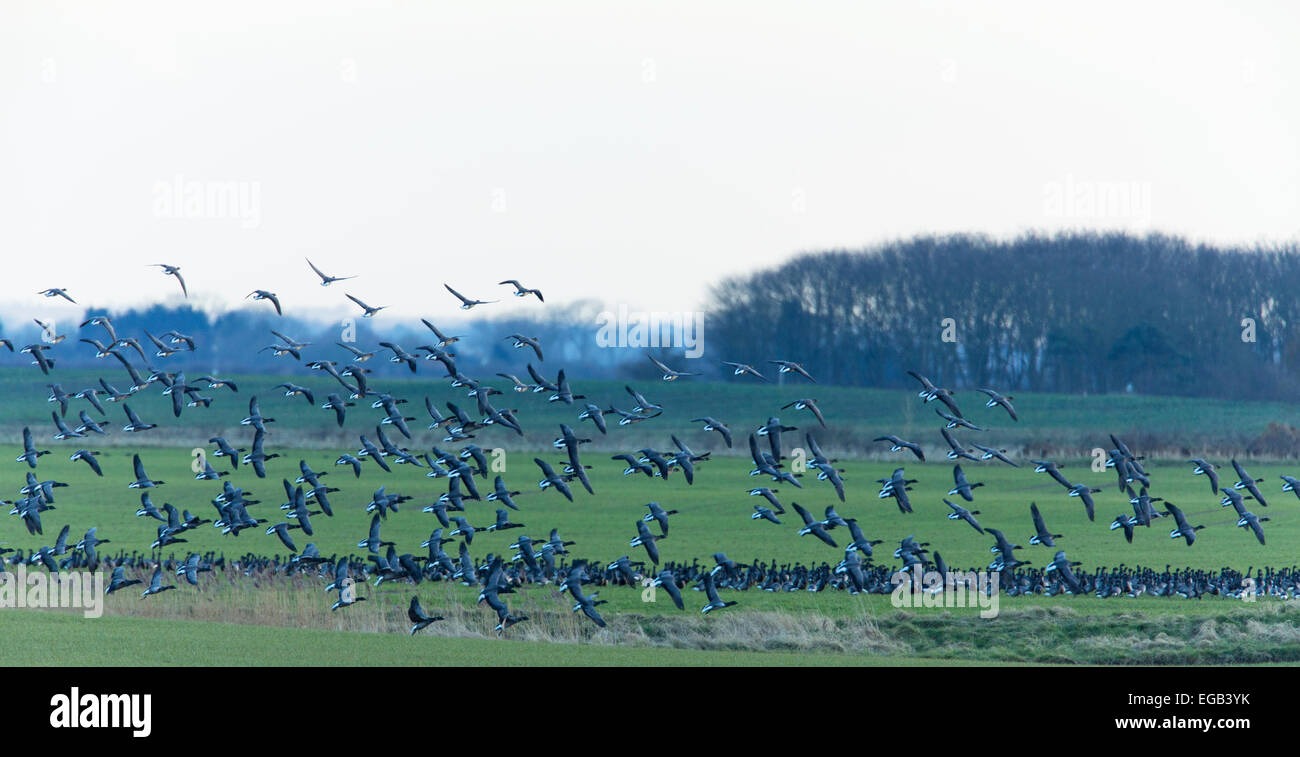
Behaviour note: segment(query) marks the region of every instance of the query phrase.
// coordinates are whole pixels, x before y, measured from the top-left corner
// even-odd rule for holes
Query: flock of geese
[[[55,570],[113,568],[109,594],[147,582],[142,599],[173,589],[164,573],[196,587],[206,571],[235,570],[250,574],[311,572],[336,596],[332,611],[366,600],[355,591],[357,582],[420,584],[424,581],[456,581],[478,589],[477,601],[493,611],[498,633],[528,618],[507,601],[524,584],[551,584],[569,595],[572,609],[604,628],[596,586],[661,587],[680,610],[687,607],[681,591],[691,586],[703,594],[703,614],[733,606],[719,591],[845,591],[849,593],[890,593],[918,569],[952,574],[941,554],[909,535],[892,554],[902,565],[873,562],[876,547],[855,518],[841,516],[832,505],[817,515],[795,502],[783,503],[777,485],[801,489],[808,475],[832,487],[839,502],[846,502],[844,472],[822,451],[812,431],[802,434],[808,473],[788,465],[788,436],[798,430],[773,415],[746,436],[757,498],[749,519],[779,526],[792,519],[799,536],[813,536],[836,556],[819,564],[735,562],[719,550],[706,563],[661,561],[657,542],[667,536],[675,510],[650,501],[628,544],[642,560],[626,555],[609,562],[575,558],[556,528],[545,538],[529,537],[514,520],[520,493],[497,474],[491,482],[486,450],[470,441],[486,431],[524,435],[517,412],[492,404],[503,391],[462,372],[451,347],[461,339],[423,321],[433,338],[411,351],[385,340],[373,352],[339,341],[343,359],[303,359],[308,344],[272,329],[276,342],[259,349],[301,361],[306,370],[337,383],[327,394],[289,380],[275,387],[329,413],[340,428],[351,409],[365,403],[382,414],[372,433],[360,434],[358,450],[339,455],[333,464],[359,478],[402,464],[425,470],[428,478],[445,479],[446,491],[420,512],[433,515],[437,524],[416,550],[402,552],[382,535],[384,522],[413,498],[378,486],[364,507],[372,518],[355,547],[364,555],[347,554],[351,541],[326,556],[313,540],[316,528],[333,515],[332,489],[304,459],[294,480],[283,479],[284,500],[274,518],[254,516],[260,502],[230,480],[245,470],[265,479],[267,462],[281,456],[267,447],[269,418],[253,395],[240,425],[250,427],[251,438],[243,448],[220,436],[209,440],[222,471],[206,460],[194,478],[221,486],[205,516],[151,500],[151,490],[166,483],[151,477],[140,453],[134,454],[131,488],[140,490],[139,517],[157,520],[156,539],[147,547],[100,556],[96,526],[72,544],[65,524],[53,544],[28,551],[0,548],[10,560]],[[956,435],[984,431],[963,414],[954,392],[913,371],[922,404],[934,403],[954,480],[943,501],[950,519],[992,540],[988,570],[1001,573],[1000,591],[1013,594],[1125,596],[1300,595],[1297,569],[1247,571],[1128,567],[1087,571],[1066,556],[1036,503],[1029,505],[1033,531],[1027,545],[1056,551],[1039,567],[1003,531],[981,523],[974,502],[983,482],[971,480],[961,461],[1021,466],[1004,449],[960,442]],[[121,404],[125,433],[145,433],[158,427],[133,411],[129,400],[156,384],[170,400],[173,416],[211,405],[217,392],[239,393],[236,383],[209,374],[192,378],[156,367],[153,361],[200,349],[193,338],[173,330],[141,339],[118,334],[108,315],[95,315],[80,324],[94,336],[79,338],[101,358],[113,358],[125,374],[72,393],[49,383],[53,440],[70,441],[107,433],[107,404]],[[440,364],[451,386],[465,392],[475,411],[449,401],[445,411],[425,397],[430,429],[445,435],[423,452],[402,445],[413,436],[403,399],[373,385],[365,364],[383,349],[413,373],[430,361]],[[1203,528],[1178,506],[1149,494],[1151,479],[1139,456],[1113,434],[1107,462],[1130,507],[1109,522],[1128,542],[1160,520],[1190,548]],[[626,409],[594,403],[573,391],[563,368],[550,380],[527,362],[528,382],[505,372],[509,392],[547,395],[547,401],[574,407],[575,427],[586,421],[599,432],[656,419],[664,409],[628,385]],[[1224,487],[1217,465],[1195,458],[1191,474],[1207,477],[1212,492],[1262,547],[1266,521],[1249,508],[1269,506],[1259,484],[1237,460],[1230,462],[1237,481]],[[536,456],[538,489],[574,502],[576,490],[595,494],[581,450],[588,438],[562,423],[553,446],[565,457],[558,465]],[[26,481],[11,509],[32,536],[43,535],[42,514],[55,509],[56,491],[68,484],[37,478],[36,469],[46,454],[32,428],[23,428],[20,462],[27,466]],[[677,472],[689,486],[712,453],[695,451],[674,435],[669,450],[647,447],[614,456],[627,476],[667,479]],[[275,541],[229,561],[224,554],[190,552],[182,561],[161,552],[187,543],[187,532],[207,526],[230,536],[252,528]],[[1070,481],[1053,460],[1028,460],[1035,472],[1047,475],[1094,520],[1098,488]],[[53,377],[62,336],[38,320],[45,337],[20,349],[42,372]],[[901,466],[879,482],[878,497],[911,514],[914,479]],[[506,553],[473,557],[475,534],[518,530]],[[923,445],[886,433],[872,440],[925,462]],[[986,406],[1019,421],[1013,397],[982,387]],[[691,419],[731,449],[734,431],[712,416]],[[821,428],[828,424],[815,398],[798,398],[780,409],[807,413]],[[412,634],[437,622],[413,595],[408,608]],[[467,514],[468,501],[491,503],[496,515],[488,525],[472,525]],[[68,457],[103,477],[98,451],[81,447]],[[513,333],[506,338],[544,363],[543,345],[534,337]],[[647,355],[665,382],[696,376]],[[801,364],[771,359],[776,371],[817,383]],[[284,307],[276,292],[255,288],[246,299],[268,302],[280,316]],[[735,376],[770,380],[751,363],[725,362]],[[545,303],[542,292],[508,278],[511,294]],[[188,297],[188,288],[178,265],[156,264]],[[472,298],[444,285],[464,310],[497,302]],[[307,260],[323,288],[357,277],[329,275]],[[370,319],[386,309],[345,294]],[[66,289],[49,288],[38,294],[77,303]],[[1283,490],[1300,496],[1300,480],[1283,475]],[[464,444],[446,452],[438,444]]]

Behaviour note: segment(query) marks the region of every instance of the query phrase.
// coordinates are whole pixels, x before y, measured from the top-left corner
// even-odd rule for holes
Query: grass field
[[[829,653],[856,660],[967,659],[1050,662],[1287,661],[1300,658],[1284,629],[1296,625],[1291,615],[1226,599],[1003,598],[1001,625],[980,621],[973,610],[896,610],[886,597],[822,593],[727,592],[740,606],[716,616],[699,617],[702,595],[687,591],[685,614],[666,601],[644,602],[640,589],[607,587],[600,592],[612,629],[598,633],[549,587],[528,587],[509,601],[545,623],[521,624],[512,636],[552,645],[580,643],[610,656],[573,660],[592,664],[652,661],[639,652],[605,652],[613,645],[662,649],[674,640],[697,651]],[[583,447],[596,494],[575,487],[575,503],[538,488],[534,455],[558,464],[561,454],[543,446],[563,419],[576,426],[577,409],[546,402],[543,395],[507,395],[531,430],[525,441],[499,429],[486,430],[476,444],[507,449],[499,472],[519,495],[511,519],[526,529],[476,535],[470,552],[480,563],[526,533],[538,539],[557,527],[575,556],[606,562],[625,554],[642,561],[645,552],[628,546],[649,500],[678,511],[660,548],[662,561],[710,563],[718,550],[737,560],[836,564],[842,552],[798,533],[799,518],[789,509],[780,526],[751,519],[750,487],[770,482],[748,477],[749,460],[725,456],[699,466],[693,487],[676,473],[667,480],[624,477],[608,449],[669,448],[669,434],[698,413],[730,419],[741,456],[746,433],[792,397],[820,397],[832,429],[815,431],[827,455],[843,455],[837,441],[891,431],[910,436],[938,431],[913,393],[802,387],[641,386],[651,399],[684,408],[653,421],[610,431],[605,450]],[[1300,474],[1300,463],[1252,461],[1250,468],[1269,500],[1266,547],[1258,544],[1186,463],[1148,461],[1153,494],[1182,506],[1193,525],[1205,524],[1194,547],[1170,539],[1165,521],[1139,530],[1132,545],[1107,527],[1116,514],[1132,512],[1111,471],[1093,472],[1088,457],[1059,458],[1069,479],[1101,488],[1095,522],[1047,476],[994,463],[967,463],[981,523],[1003,530],[1032,565],[1043,567],[1056,550],[1030,545],[1030,501],[1038,503],[1062,550],[1089,569],[1127,565],[1244,569],[1293,565],[1300,543],[1300,500],[1280,490],[1279,474]],[[61,525],[70,524],[72,542],[90,526],[98,526],[102,554],[149,551],[158,522],[135,516],[140,492],[131,489],[131,452],[139,450],[151,477],[167,481],[150,495],[210,520],[218,483],[194,480],[192,448],[212,449],[207,436],[226,432],[234,446],[248,446],[250,429],[238,427],[253,387],[277,383],[276,377],[239,377],[241,393],[217,392],[213,408],[174,419],[153,389],[130,401],[139,414],[161,426],[157,431],[124,435],[116,423],[109,438],[52,441],[43,379],[30,370],[0,398],[0,414],[10,426],[31,423],[43,450],[36,476],[70,484],[55,490],[56,509],[44,513],[45,536],[31,536],[11,517],[0,540],[27,551],[53,542]],[[225,621],[293,628],[297,632],[405,630],[405,601],[418,592],[426,608],[457,620],[430,634],[460,645],[447,653],[474,660],[491,627],[469,588],[447,585],[361,587],[369,601],[335,614],[316,579],[253,583],[201,573],[199,589],[187,586],[145,601],[130,590],[106,598],[108,619],[90,620],[28,613],[32,624],[95,623],[106,630],[127,622]],[[313,431],[332,425],[332,414],[262,390],[264,415],[274,418],[266,449],[279,454],[261,480],[244,464],[227,478],[263,503],[249,508],[253,517],[281,521],[282,478],[296,478],[300,459],[327,475],[335,517],[315,516],[315,537],[291,531],[299,547],[314,541],[325,555],[355,553],[371,518],[363,509],[377,487],[415,497],[383,523],[383,538],[414,554],[438,522],[419,510],[446,490],[446,481],[399,464],[390,475],[368,462],[360,479],[333,463],[339,452],[356,450],[344,437]],[[780,499],[820,514],[828,504],[858,520],[868,538],[881,539],[876,561],[891,565],[897,540],[913,534],[955,568],[987,566],[992,539],[946,517],[953,467],[948,461],[919,464],[906,453],[881,457],[882,445],[871,458],[842,460],[848,502],[840,503],[829,485],[807,476],[802,490],[778,484]],[[1141,454],[1141,433],[1190,433],[1226,427],[1248,434],[1285,415],[1282,407],[1133,397],[1020,398],[1021,438],[1067,433],[1107,446],[1107,431],[1122,433]],[[205,524],[161,555],[183,559],[189,551],[288,555],[277,539],[256,528],[232,538]],[[412,451],[460,449],[426,432],[420,396],[452,397],[442,382],[393,383],[382,388],[411,398]],[[899,464],[916,480],[910,516],[876,497],[877,483]],[[972,402],[967,416],[993,430],[960,438],[990,445],[1009,423]],[[66,456],[81,446],[102,450],[103,479]],[[379,411],[354,407],[345,434],[370,433]],[[468,501],[466,517],[479,528],[493,522],[495,504]],[[89,653],[120,660],[110,630],[95,632]],[[801,432],[789,435],[785,447],[798,446],[811,418],[787,411],[782,418]],[[691,432],[697,450],[724,451],[717,436]],[[165,664],[174,659],[165,644],[140,659]],[[622,385],[593,382],[592,395],[621,393]],[[14,492],[28,466],[8,462]],[[1162,636],[1183,641],[1171,647],[1137,642]],[[58,376],[67,392],[91,383]],[[11,462],[21,451],[10,443],[0,451]],[[535,652],[559,664],[569,653]],[[848,432],[835,421],[837,414],[855,419]],[[1252,627],[1273,629],[1255,641],[1248,637]],[[671,654],[654,664],[690,664]],[[212,457],[214,468],[228,470],[228,461]],[[1221,473],[1226,486],[1236,479],[1230,468]],[[331,653],[327,664],[349,664]]]

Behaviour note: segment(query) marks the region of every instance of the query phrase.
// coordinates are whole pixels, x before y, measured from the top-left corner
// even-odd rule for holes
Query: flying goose
[[[512,279],[499,282],[499,285],[511,285],[516,289],[512,294],[516,297],[525,297],[531,294],[537,297],[540,302],[545,302],[541,291],[537,289],[532,289],[524,287],[519,281]]]
[[[49,450],[36,450],[32,434],[28,427],[23,427],[23,445],[24,449],[23,453],[16,458],[16,462],[26,462],[32,470],[37,467],[37,460],[39,456],[49,454]]]
[[[103,476],[102,470],[95,456],[102,454],[98,451],[95,451],[83,449],[79,449],[68,458],[72,461],[85,461],[96,474],[101,477]]]
[[[155,481],[150,479],[145,470],[139,454],[133,454],[133,465],[134,473],[136,477],[134,481],[128,484],[128,488],[135,489],[141,489],[152,488],[164,484],[166,481],[159,480]]]
[[[647,358],[662,372],[662,380],[667,381],[673,381],[681,377],[690,376],[697,376],[701,374],[690,372],[681,372],[670,368],[660,361],[651,355],[647,354]]]
[[[733,368],[733,375],[738,376],[747,374],[752,375],[765,382],[770,381],[752,366],[747,364],[725,361],[724,360],[722,364]]]
[[[983,431],[984,429],[971,423],[963,418],[960,418],[948,413],[946,413],[935,407],[935,413],[946,421],[946,428],[950,429],[958,427],[962,427],[977,431]]]
[[[352,301],[362,309],[364,318],[370,318],[380,311],[387,308],[389,306],[381,306],[373,307],[368,305],[353,295],[345,293],[345,296]]]
[[[1265,536],[1261,524],[1270,520],[1268,517],[1259,517],[1253,513],[1248,511],[1243,511],[1236,525],[1239,527],[1248,528],[1254,533],[1256,538],[1262,546],[1265,545]]]
[[[798,399],[782,407],[782,409],[787,409],[793,407],[797,410],[802,410],[806,409],[813,413],[823,428],[827,427],[826,426],[823,415],[817,404],[817,400],[809,398]]]
[[[914,371],[909,370],[907,373],[922,384],[922,391],[917,395],[927,403],[937,399],[947,406],[956,417],[960,418],[964,417],[958,406],[957,406],[950,390],[936,386],[927,378]]]
[[[334,282],[356,278],[356,276],[348,276],[340,277],[328,275],[323,272],[307,258],[304,258],[311,268],[321,280],[321,286],[325,287]]]
[[[180,285],[184,296],[188,296],[187,288],[184,280],[180,273],[180,267],[166,264],[153,264],[153,267],[158,267],[162,268],[162,272],[166,275],[174,276]]]
[[[1264,479],[1256,479],[1249,475],[1241,465],[1233,458],[1231,463],[1235,471],[1238,475],[1239,479],[1233,486],[1234,489],[1241,490],[1247,490],[1252,496],[1257,501],[1263,506],[1268,506],[1256,484]]]
[[[995,449],[972,443],[972,447],[981,451],[980,460],[997,459],[1013,467],[1018,467],[1020,466],[1005,455],[1008,450],[1002,449]]]
[[[966,522],[980,534],[984,534],[984,529],[976,520],[973,516],[981,513],[977,510],[969,510],[944,498],[943,502],[951,508],[953,512],[948,514],[948,519],[953,520],[962,520]]]
[[[1194,527],[1190,525],[1181,509],[1169,502],[1165,502],[1166,512],[1175,518],[1176,526],[1170,533],[1170,537],[1174,539],[1183,538],[1189,548],[1194,542],[1196,537],[1195,532],[1206,527],[1202,525],[1198,525]]]
[[[805,508],[792,501],[791,506],[801,518],[805,524],[798,532],[800,536],[811,534],[815,536],[821,541],[834,548],[838,548],[838,545],[828,533],[824,523],[815,519]]]
[[[713,577],[713,571],[705,574],[702,579],[705,593],[708,601],[701,611],[702,614],[707,614],[712,611],[729,607],[734,606],[738,603],[734,601],[722,601],[717,592]]]
[[[919,445],[904,440],[894,435],[884,435],[873,439],[872,442],[889,442],[891,446],[890,452],[896,452],[905,449],[911,451],[921,462],[925,461],[925,457],[922,449]]]
[[[784,360],[769,360],[768,363],[778,365],[778,374],[784,374],[793,372],[803,376],[814,383],[818,382],[803,368],[802,364]]]
[[[986,403],[986,407],[991,408],[997,406],[1003,407],[1012,419],[1018,422],[1018,418],[1015,410],[1011,403],[1014,397],[1010,396],[1004,396],[994,390],[987,388],[980,388],[976,391],[986,394],[990,398]]]
[[[84,437],[84,433],[79,432],[69,428],[63,420],[59,416],[57,412],[51,411],[51,418],[56,427],[56,433],[53,437],[57,440],[63,440],[71,438],[79,438]]]
[[[257,289],[245,297],[255,300],[269,300],[273,305],[278,315],[282,315],[282,307],[277,295],[266,290]]]
[[[123,403],[123,408],[127,417],[128,421],[127,425],[123,426],[123,432],[139,432],[149,430],[157,427],[157,425],[143,422],[135,412],[130,408],[129,404]]]
[[[940,432],[944,439],[950,447],[950,451],[946,455],[948,459],[953,460],[963,458],[978,462],[978,459],[963,447],[955,438],[947,428],[941,428]]]
[[[535,353],[541,362],[545,359],[537,337],[527,337],[520,334],[512,334],[505,338],[514,340],[514,347],[519,348],[530,347]]]
[[[417,632],[431,625],[435,622],[444,620],[443,616],[431,616],[426,613],[421,606],[417,596],[412,595],[408,609],[408,618],[413,624],[410,629],[410,635],[414,635]]]
[[[955,486],[948,492],[948,496],[959,495],[968,502],[973,501],[973,489],[985,485],[981,482],[972,484],[968,483],[960,465],[954,465],[953,474]]]
[[[494,303],[499,301],[485,301],[467,298],[452,288],[448,285],[444,283],[444,287],[452,294],[462,302],[460,309],[465,310],[469,310],[477,305]]]
[[[653,564],[658,565],[659,561],[659,553],[656,541],[666,538],[667,534],[654,535],[649,529],[643,520],[638,520],[635,525],[639,534],[628,543],[633,547],[640,546],[644,547],[650,560]]]
[[[62,297],[71,303],[76,304],[76,301],[70,297],[65,289],[61,288],[48,288],[37,293],[48,298],[53,297]]]
[[[723,438],[728,448],[732,448],[732,437],[730,429],[724,424],[709,416],[690,419],[694,423],[704,423],[703,431],[707,432],[712,431],[717,431]]]
[[[1199,458],[1188,461],[1196,466],[1193,471],[1193,475],[1205,475],[1209,480],[1213,492],[1218,494],[1219,488],[1219,480],[1216,471],[1217,466]]]
[[[1052,534],[1046,526],[1043,518],[1035,503],[1031,503],[1031,514],[1035,529],[1035,535],[1030,538],[1030,545],[1043,545],[1049,547],[1056,547],[1054,539],[1062,538],[1062,534]]]

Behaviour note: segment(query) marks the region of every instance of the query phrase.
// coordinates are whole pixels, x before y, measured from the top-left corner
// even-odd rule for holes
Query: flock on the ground
[[[761,500],[748,515],[751,520],[791,529],[791,538],[814,536],[835,555],[819,564],[732,561],[723,551],[686,563],[660,560],[657,542],[668,535],[675,510],[650,501],[629,540],[630,553],[611,561],[576,557],[568,548],[580,546],[551,528],[545,537],[527,535],[517,518],[519,491],[491,471],[487,452],[472,441],[482,435],[524,435],[516,410],[495,407],[492,398],[506,392],[461,372],[453,345],[461,339],[422,319],[433,338],[410,351],[388,340],[369,352],[343,341],[331,346],[337,353],[303,358],[310,344],[271,329],[275,342],[257,350],[301,362],[306,375],[327,376],[339,385],[318,404],[317,390],[287,380],[276,387],[289,400],[300,397],[342,427],[350,409],[366,403],[382,414],[372,433],[361,434],[357,451],[337,456],[335,467],[360,479],[400,464],[425,469],[427,477],[446,480],[446,492],[420,510],[437,521],[417,552],[383,539],[383,523],[414,497],[378,486],[364,508],[373,517],[355,545],[332,532],[328,555],[311,538],[336,507],[323,475],[302,459],[296,480],[283,479],[284,500],[277,511],[231,482],[231,478],[266,477],[269,432],[257,395],[248,399],[246,448],[213,436],[211,458],[227,458],[229,471],[205,459],[195,478],[221,486],[208,507],[155,506],[149,491],[167,482],[150,478],[142,454],[134,453],[132,488],[141,490],[137,516],[158,520],[154,542],[102,555],[95,526],[72,544],[65,524],[53,544],[27,552],[0,546],[8,560],[54,571],[112,568],[107,594],[143,584],[142,599],[175,588],[166,575],[198,587],[204,572],[311,574],[337,596],[332,611],[360,602],[355,583],[454,581],[480,589],[476,601],[492,609],[498,633],[528,618],[510,607],[506,597],[527,584],[549,584],[570,594],[573,608],[604,628],[596,587],[661,588],[680,611],[688,608],[682,592],[689,587],[704,594],[703,613],[736,605],[719,592],[841,590],[850,593],[943,592],[943,579],[957,574],[929,544],[909,535],[892,554],[900,564],[877,562],[876,546],[854,517],[842,517],[832,505],[819,515],[790,500],[788,511],[777,486],[802,489],[805,472],[790,464],[783,436],[798,431],[773,415],[746,436],[755,476],[765,481],[748,492]],[[1053,555],[1038,566],[1002,531],[979,522],[975,482],[960,461],[1021,466],[1004,449],[959,441],[956,435],[984,431],[964,415],[953,392],[912,371],[922,403],[934,402],[954,481],[947,497],[918,506],[948,508],[954,529],[991,539],[992,562],[975,569],[999,573],[998,591],[1011,595],[1181,596],[1300,595],[1297,567],[1208,570],[1130,565],[1084,571],[1062,551],[1036,502],[1028,508],[1033,534],[1027,541]],[[153,365],[179,353],[200,350],[194,338],[173,330],[140,338],[118,334],[109,316],[97,314],[81,324],[83,342],[100,358],[114,358],[124,373],[70,393],[58,383],[49,383],[53,440],[70,441],[106,434],[114,427],[106,403],[121,404],[124,433],[144,433],[157,428],[129,405],[133,397],[157,384],[177,419],[188,409],[207,409],[219,392],[239,393],[236,383],[209,374],[192,378]],[[1158,521],[1170,524],[1169,536],[1193,546],[1204,526],[1177,505],[1149,494],[1151,481],[1142,459],[1113,434],[1108,461],[1128,506],[1108,526],[1131,544]],[[366,362],[382,353],[415,373],[430,360],[441,365],[452,387],[464,391],[473,411],[449,401],[443,410],[427,397],[422,402],[442,440],[418,450],[403,406],[411,403],[372,384]],[[550,381],[527,361],[528,381],[504,372],[507,390],[573,406],[575,427],[586,421],[598,432],[652,420],[664,410],[630,385],[623,410],[574,393],[563,368]],[[43,535],[42,514],[56,509],[56,490],[68,484],[36,476],[44,435],[27,427],[18,461],[30,468],[11,511],[32,535]],[[1269,506],[1255,479],[1234,459],[1235,482],[1222,486],[1216,464],[1194,458],[1191,473],[1207,477],[1211,491],[1261,546],[1266,544],[1263,518],[1247,506]],[[536,456],[539,489],[574,502],[576,488],[595,494],[581,450],[590,440],[563,423],[553,445],[565,458],[554,463]],[[627,476],[667,479],[676,473],[689,485],[712,453],[695,451],[673,434],[671,449],[642,448],[613,456]],[[275,540],[232,559],[217,551],[174,556],[188,532],[205,526],[235,536],[248,529]],[[803,433],[806,470],[846,502],[843,472],[821,449],[812,431]],[[39,319],[43,340],[17,349],[53,381],[64,336]],[[1051,460],[1028,460],[1035,472],[1046,474],[1095,521],[1097,487],[1071,482]],[[913,480],[901,466],[879,482],[878,498],[891,498],[902,514],[913,513]],[[508,554],[474,553],[475,534],[521,529]],[[874,438],[894,452],[925,461],[925,447],[890,433]],[[981,387],[986,407],[1019,421],[1012,397]],[[691,419],[731,449],[734,431],[719,419],[705,415]],[[815,398],[798,398],[779,409],[805,412],[823,429],[827,421]],[[412,634],[443,618],[426,613],[416,595],[408,606]],[[817,383],[799,363],[775,359],[767,361],[779,373]],[[736,378],[770,381],[754,364],[726,361]],[[78,448],[68,457],[105,476],[95,449]],[[545,362],[539,339],[513,333],[505,338]],[[648,356],[665,382],[696,376]],[[285,312],[278,294],[258,288],[246,297]],[[506,279],[514,296],[544,302],[542,292]],[[471,298],[444,284],[465,310],[498,301]],[[328,275],[307,260],[323,287],[356,277]],[[189,297],[179,266],[157,265]],[[386,309],[346,294],[368,319]],[[1283,475],[1283,490],[1300,494],[1300,480]],[[52,287],[39,293],[76,302],[65,289]],[[449,453],[437,445],[461,445]]]

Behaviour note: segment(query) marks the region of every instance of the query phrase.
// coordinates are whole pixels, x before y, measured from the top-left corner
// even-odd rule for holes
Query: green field
[[[576,408],[545,402],[545,395],[506,395],[531,432],[525,440],[493,428],[474,441],[483,447],[505,447],[501,475],[520,495],[511,518],[526,529],[477,534],[470,551],[477,562],[504,553],[521,532],[542,539],[552,527],[573,542],[572,555],[605,563],[625,554],[642,561],[645,551],[628,545],[649,500],[678,511],[660,548],[661,560],[712,565],[711,553],[722,551],[738,562],[837,563],[842,552],[798,533],[799,519],[789,508],[781,526],[751,519],[750,487],[771,482],[750,477],[748,459],[723,456],[699,466],[693,487],[676,473],[667,480],[623,476],[609,449],[670,448],[669,434],[698,413],[729,419],[737,436],[735,454],[745,455],[744,435],[791,397],[818,395],[831,428],[815,431],[826,453],[842,460],[848,502],[840,503],[829,485],[806,476],[803,490],[776,484],[783,503],[798,502],[819,516],[828,504],[859,522],[868,538],[881,539],[876,561],[891,565],[898,540],[912,534],[956,568],[981,568],[989,563],[991,538],[945,516],[953,466],[947,461],[918,464],[906,453],[865,458],[842,452],[837,439],[857,440],[867,433],[938,434],[914,393],[814,387],[652,385],[640,387],[653,400],[685,408],[628,428],[611,428],[603,450],[583,446],[596,494],[590,496],[575,483],[575,503],[537,487],[536,455],[558,465],[562,455],[544,446],[561,420],[576,425]],[[742,652],[820,651],[847,657],[1099,662],[1196,661],[1196,650],[1134,658],[1113,651],[1071,655],[1082,639],[1140,634],[1194,634],[1225,613],[1257,624],[1264,605],[1242,609],[1234,599],[1002,598],[1002,614],[1066,608],[1079,617],[1077,630],[1049,644],[1030,637],[998,649],[989,625],[970,625],[968,639],[948,647],[937,638],[975,617],[974,610],[896,610],[885,596],[851,597],[842,592],[726,592],[740,606],[705,618],[698,615],[703,595],[687,590],[685,614],[666,601],[645,602],[640,589],[604,586],[602,612],[612,625],[603,638],[550,587],[526,587],[508,600],[537,619],[506,634],[541,644],[594,643],[609,657],[578,660],[586,664],[647,662],[651,658],[607,650],[614,646],[665,648],[678,633],[696,649]],[[1138,530],[1132,545],[1107,526],[1121,512],[1132,513],[1111,472],[1093,472],[1086,457],[1058,458],[1070,480],[1099,487],[1096,522],[1088,522],[1081,503],[1044,475],[995,463],[964,464],[969,480],[986,484],[974,493],[981,524],[1003,530],[1034,567],[1048,564],[1055,550],[1031,545],[1030,502],[1037,502],[1060,547],[1087,570],[1125,565],[1247,569],[1291,566],[1300,547],[1300,500],[1280,490],[1279,474],[1300,474],[1300,463],[1250,462],[1268,499],[1267,547],[1259,545],[1186,463],[1148,461],[1153,494],[1180,505],[1194,525],[1205,524],[1194,547],[1170,539],[1166,520]],[[0,398],[0,415],[12,426],[31,423],[45,455],[34,474],[70,484],[55,490],[56,508],[43,514],[45,535],[29,537],[18,518],[10,518],[0,540],[25,552],[52,543],[62,525],[71,525],[71,542],[96,525],[103,554],[147,553],[159,522],[134,516],[140,492],[129,489],[132,451],[140,451],[151,477],[168,482],[150,492],[156,505],[166,502],[212,520],[219,483],[193,480],[193,447],[205,448],[210,433],[227,433],[234,446],[249,446],[250,430],[237,425],[256,386],[273,386],[277,377],[239,377],[241,393],[215,392],[214,408],[173,419],[154,389],[130,402],[158,430],[124,435],[117,423],[108,438],[53,441],[40,374],[29,371]],[[361,479],[332,464],[340,451],[356,451],[347,439],[372,430],[379,411],[355,407],[344,436],[318,431],[332,425],[332,414],[262,390],[263,413],[270,418],[268,478],[258,479],[245,464],[227,478],[262,503],[249,508],[253,517],[281,521],[282,478],[296,478],[300,459],[327,475],[335,517],[315,516],[315,537],[291,531],[299,547],[314,541],[325,555],[355,553],[370,524],[364,507],[377,487],[414,497],[384,522],[382,535],[402,552],[424,554],[418,545],[438,524],[420,509],[446,490],[446,480],[426,478],[423,470],[398,464],[390,475],[367,461]],[[450,653],[472,661],[480,644],[493,645],[487,611],[473,606],[474,590],[448,585],[361,587],[369,601],[333,614],[318,579],[268,580],[204,573],[199,583],[143,601],[133,589],[106,598],[108,616],[144,615],[132,621],[220,620],[320,631],[403,631],[408,596],[419,593],[426,608],[459,620],[432,635],[466,646]],[[1280,406],[1129,397],[1054,398],[1029,396],[1019,399],[1021,439],[1066,432],[1108,447],[1106,433],[1115,429],[1141,454],[1140,433],[1200,433],[1229,427],[1248,433],[1284,416]],[[253,528],[233,538],[205,524],[159,556],[182,559],[190,552],[288,556],[276,538]],[[414,381],[380,387],[410,399],[414,451],[459,449],[426,430],[421,396],[454,397],[442,383]],[[1235,662],[1295,660],[1290,640],[1217,649],[1210,661]],[[876,496],[877,483],[899,464],[916,480],[910,516]],[[967,415],[992,430],[959,438],[991,445],[1009,424],[971,401]],[[792,640],[771,644],[762,631],[769,616],[795,616]],[[66,456],[81,446],[102,450],[103,479]],[[0,447],[14,492],[27,469],[13,444]],[[466,517],[478,528],[493,522],[495,503],[468,501]],[[801,429],[787,438],[786,447],[798,446],[811,418],[785,412],[784,421]],[[724,451],[715,435],[689,434],[697,450]],[[94,623],[106,630],[127,619],[59,619],[58,623]],[[622,384],[591,382],[588,393],[619,394]],[[881,631],[879,640],[863,647],[858,622]],[[936,638],[914,631],[915,617],[936,625]],[[168,664],[172,653],[161,648],[141,661]],[[1021,622],[1042,636],[1055,622]],[[68,392],[90,383],[58,377]],[[655,663],[688,665],[686,658],[664,658]],[[229,470],[228,460],[211,458],[214,468]],[[1229,486],[1236,478],[1228,467],[1220,475]],[[23,621],[43,625],[56,614]],[[334,654],[321,662],[348,664]]]

